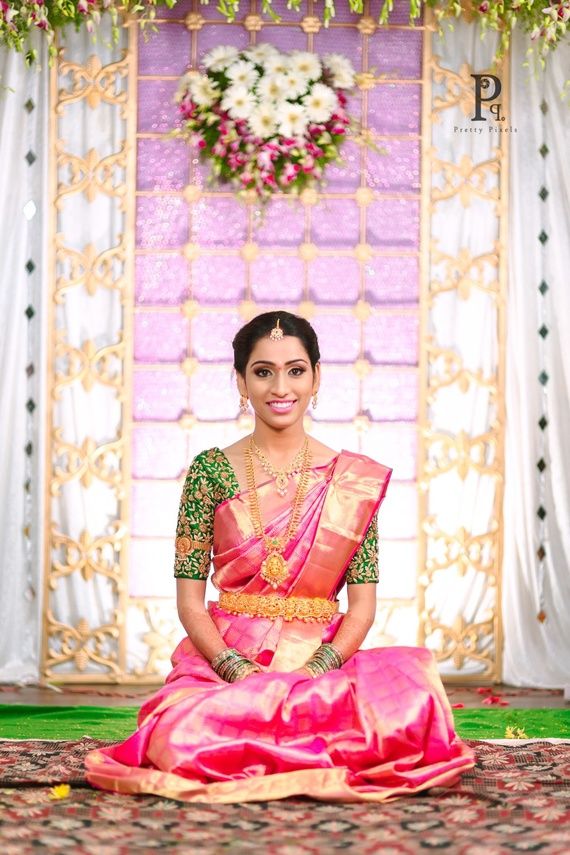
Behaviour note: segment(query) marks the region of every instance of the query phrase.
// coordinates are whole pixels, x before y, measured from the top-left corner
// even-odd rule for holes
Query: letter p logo
[[[498,98],[501,92],[501,82],[499,78],[490,74],[473,74],[469,76],[475,79],[475,116],[471,118],[471,121],[486,121],[481,112],[481,107],[483,102],[491,102]],[[493,91],[488,95],[483,95],[482,90],[488,90],[492,81],[493,85]]]

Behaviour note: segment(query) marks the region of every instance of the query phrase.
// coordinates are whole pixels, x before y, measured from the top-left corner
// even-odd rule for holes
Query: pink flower
[[[180,102],[179,107],[179,111],[184,119],[190,119],[194,117],[195,106],[189,96],[185,96],[185,98]]]
[[[228,164],[232,170],[237,170],[246,163],[246,159],[244,155],[239,152],[235,153],[231,151],[227,158]]]
[[[282,174],[280,177],[280,181],[283,185],[287,185],[296,179],[297,175],[301,168],[299,164],[288,162],[290,163],[286,163]]]
[[[274,175],[273,173],[266,173],[262,174],[262,178],[263,184],[273,189],[277,189],[277,186]]]
[[[489,8],[489,4],[487,0],[483,0],[483,2],[479,5],[478,9],[481,13],[485,13],[488,12]]]
[[[509,705],[509,701],[504,701],[500,695],[490,695],[481,702],[486,705],[500,705],[505,706]]]
[[[272,151],[265,148],[260,151],[257,155],[257,163],[259,167],[262,171],[273,171],[274,167],[273,165],[274,155]]]
[[[335,135],[344,135],[345,133],[345,127],[342,125],[334,125],[331,129],[331,133]]]
[[[308,142],[306,145],[306,149],[309,154],[316,158],[321,157],[323,153],[322,149],[312,142]]]
[[[189,141],[191,145],[200,149],[205,148],[206,144],[204,139],[201,134],[197,133],[193,133],[190,137]]]
[[[219,140],[212,146],[212,152],[215,156],[224,157],[226,156],[227,150],[225,146]]]
[[[310,173],[314,169],[315,163],[315,159],[310,155],[308,155],[303,158],[301,162],[302,168],[305,173]]]
[[[241,183],[245,186],[250,183],[253,179],[253,175],[250,173],[246,171],[241,174],[240,179]]]

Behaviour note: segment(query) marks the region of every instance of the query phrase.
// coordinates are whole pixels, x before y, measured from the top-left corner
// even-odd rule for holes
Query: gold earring
[[[248,410],[248,397],[243,395],[240,395],[240,402],[239,406],[241,414],[246,414]]]
[[[316,391],[313,396],[312,402],[312,406],[314,410],[317,406],[318,402],[318,396]]]

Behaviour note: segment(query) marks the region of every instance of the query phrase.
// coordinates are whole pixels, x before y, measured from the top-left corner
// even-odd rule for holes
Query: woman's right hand
[[[255,663],[251,663],[251,666],[246,669],[244,668],[232,682],[237,682],[242,680],[248,677],[253,674],[262,671]]]

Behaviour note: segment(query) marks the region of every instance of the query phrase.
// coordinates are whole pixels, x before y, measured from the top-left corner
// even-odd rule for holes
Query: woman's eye
[[[296,376],[301,376],[304,372],[306,370],[298,366],[291,369],[292,372],[298,372],[300,373],[293,375]]]
[[[261,368],[263,369],[259,369],[255,371],[256,376],[263,377],[267,375],[263,372],[265,372],[269,373],[269,370],[265,368]]]

